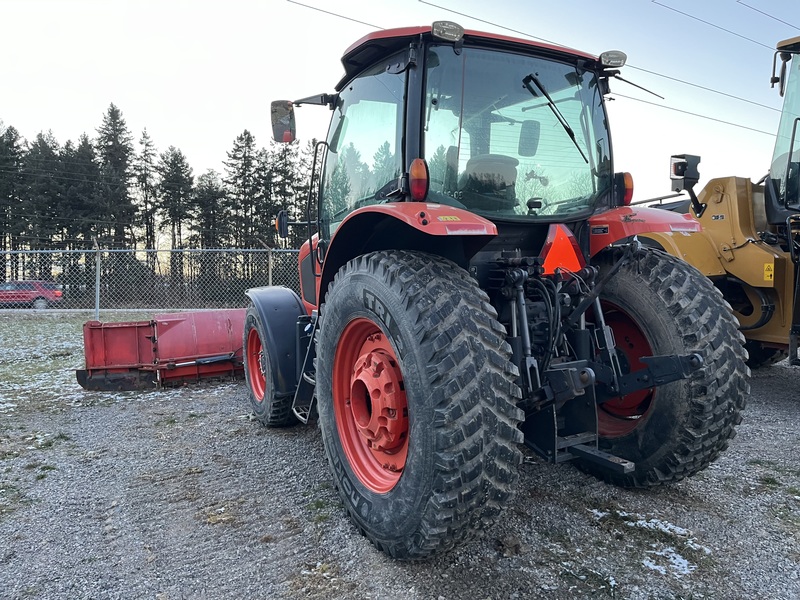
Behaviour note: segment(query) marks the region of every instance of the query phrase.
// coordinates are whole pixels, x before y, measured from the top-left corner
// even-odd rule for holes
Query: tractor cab
[[[622,177],[615,182],[608,122],[603,102],[609,79],[626,60],[622,52],[608,52],[598,58],[562,47],[462,30],[455,23],[437,22],[432,27],[389,30],[369,34],[349,48],[342,59],[346,74],[333,94],[320,94],[291,103],[279,102],[277,140],[293,139],[293,133],[284,133],[291,119],[285,109],[304,104],[327,104],[333,111],[319,185],[319,237],[329,241],[352,212],[366,206],[402,201],[433,203],[469,211],[493,221],[526,224],[586,220],[593,212],[622,204],[626,192]]]

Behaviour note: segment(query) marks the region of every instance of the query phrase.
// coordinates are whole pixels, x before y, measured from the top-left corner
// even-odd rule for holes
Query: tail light
[[[429,187],[429,174],[428,167],[425,161],[420,158],[416,158],[411,163],[409,171],[409,186],[412,200],[417,201],[423,201],[427,195]]]
[[[614,174],[614,197],[613,202],[615,206],[629,206],[633,197],[633,190],[634,188],[632,175],[628,172],[618,172]]]
[[[62,297],[63,295],[63,294],[62,290],[58,289],[54,291],[54,297]]]
[[[632,200],[633,196],[634,187],[632,175],[628,172],[624,172],[623,175],[624,188],[623,203],[624,206],[629,206]]]
[[[564,224],[557,224],[551,226],[540,256],[544,259],[543,267],[545,274],[552,275],[557,267],[572,272],[579,272],[586,264],[585,260],[576,239],[570,230]]]

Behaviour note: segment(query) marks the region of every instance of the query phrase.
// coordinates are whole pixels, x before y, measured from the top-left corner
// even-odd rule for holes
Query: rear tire
[[[38,298],[33,301],[32,306],[33,310],[42,310],[47,309],[49,305],[47,300],[44,298]]]
[[[418,559],[451,548],[487,527],[512,495],[521,453],[517,445],[523,438],[517,426],[524,414],[515,406],[520,396],[504,330],[486,296],[464,270],[442,258],[408,250],[370,253],[352,260],[339,271],[329,289],[321,313],[317,367],[319,422],[326,452],[340,497],[359,530],[379,549],[398,559]]]
[[[682,479],[704,469],[723,451],[734,436],[749,392],[747,358],[738,324],[718,290],[695,268],[661,251],[644,248],[606,284],[601,295],[606,320],[614,331],[617,349],[624,370],[635,371],[644,366],[638,359],[643,356],[700,353],[705,364],[688,378],[618,398],[598,406],[599,445],[601,449],[636,463],[635,472],[627,475],[607,473],[588,463],[579,463],[582,468],[616,484],[628,487],[647,487]],[[600,258],[601,275],[613,265],[610,255]]]
[[[257,310],[252,303],[247,309],[243,336],[244,364],[245,378],[250,392],[249,396],[252,409],[256,419],[266,426],[271,427],[285,427],[296,423],[297,419],[292,411],[292,406],[294,398],[293,394],[280,394],[276,392],[270,361],[269,352],[265,351],[263,340],[267,339]]]
[[[776,348],[763,345],[761,342],[749,340],[744,344],[749,356],[746,364],[752,369],[770,366],[789,357],[789,352],[787,348]]]

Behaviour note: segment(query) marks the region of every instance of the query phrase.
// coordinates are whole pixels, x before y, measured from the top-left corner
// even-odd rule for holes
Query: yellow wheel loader
[[[660,248],[690,263],[712,280],[732,307],[747,341],[750,367],[772,364],[789,356],[792,365],[800,365],[797,342],[800,335],[800,278],[798,274],[800,267],[800,36],[778,43],[773,64],[772,85],[778,85],[784,104],[769,174],[756,183],[741,177],[714,178],[696,195],[692,189],[699,179],[697,168],[699,157],[690,155],[671,156],[671,181],[674,192],[686,191],[691,199],[661,206],[666,209],[689,213],[703,225],[700,232],[652,232],[639,237],[643,243]]]

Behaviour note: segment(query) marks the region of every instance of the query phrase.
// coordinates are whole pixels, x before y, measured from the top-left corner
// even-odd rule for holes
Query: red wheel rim
[[[617,437],[627,435],[635,429],[651,409],[655,391],[653,387],[615,398],[600,405],[598,411],[598,423],[600,435],[604,437]],[[609,302],[602,302],[606,324],[613,330],[618,354],[624,372],[634,372],[647,367],[639,358],[654,355],[648,339],[638,324],[627,312]]]
[[[254,397],[257,402],[261,402],[264,398],[266,385],[266,378],[264,373],[263,348],[261,339],[256,328],[254,327],[249,330],[246,345],[246,356],[247,368],[249,376],[249,384]]]
[[[365,317],[349,322],[342,333],[335,354],[333,368],[333,410],[343,450],[353,471],[363,485],[375,493],[386,493],[396,485],[402,474],[407,459],[409,431],[407,399],[399,361],[387,337],[375,323]]]

